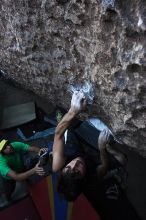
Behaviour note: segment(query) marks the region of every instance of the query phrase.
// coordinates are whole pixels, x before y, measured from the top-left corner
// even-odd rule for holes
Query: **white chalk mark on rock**
[[[115,0],[102,0],[101,4],[102,6],[103,11],[105,12],[107,9],[107,8],[112,7],[114,7],[115,3]]]
[[[85,84],[79,85],[72,86],[74,85],[72,85],[69,89],[70,92],[73,93],[76,91],[80,91],[83,92],[86,98],[88,104],[92,104],[94,99],[94,89],[92,84],[88,82],[83,83]]]
[[[145,25],[143,20],[142,20],[141,16],[139,16],[138,25],[138,27],[142,29],[144,32],[146,29],[146,25]]]
[[[47,0],[42,0],[41,8],[44,8],[45,5]]]

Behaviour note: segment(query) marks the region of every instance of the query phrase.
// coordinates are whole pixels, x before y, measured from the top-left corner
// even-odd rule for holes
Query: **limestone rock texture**
[[[0,67],[1,73],[19,83],[27,89],[31,90],[56,104],[60,104],[65,107],[69,107],[71,95],[71,88],[76,86],[81,87],[86,84],[94,90],[94,99],[93,104],[90,108],[90,116],[96,116],[104,121],[121,140],[146,158],[146,0],[40,0],[22,0],[18,1],[8,0],[1,0],[0,9]]]

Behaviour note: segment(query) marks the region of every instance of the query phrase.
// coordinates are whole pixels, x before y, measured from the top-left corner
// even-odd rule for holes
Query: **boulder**
[[[33,91],[41,96],[45,96],[51,101],[65,107],[69,107],[70,100],[73,89],[78,88],[84,88],[87,93],[92,90],[92,106],[87,114],[96,116],[106,123],[115,135],[120,138],[123,142],[134,149],[145,157],[146,155],[146,51],[146,5],[144,0],[104,0],[33,0],[10,1],[1,0],[0,12],[0,67],[4,75],[19,83],[25,88]]]

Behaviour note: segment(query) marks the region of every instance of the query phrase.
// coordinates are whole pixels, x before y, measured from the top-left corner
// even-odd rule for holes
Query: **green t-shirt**
[[[23,162],[21,156],[21,152],[28,151],[29,145],[21,142],[15,142],[11,143],[12,144],[10,145],[14,148],[15,152],[9,155],[4,155],[0,154],[0,176],[1,174],[4,178],[8,179],[12,179],[11,178],[7,176],[7,175],[10,170],[10,169],[15,170],[13,171],[20,173],[23,168]]]

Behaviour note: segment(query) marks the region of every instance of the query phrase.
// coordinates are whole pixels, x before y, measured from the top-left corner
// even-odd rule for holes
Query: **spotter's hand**
[[[43,167],[40,167],[40,162],[39,162],[35,165],[34,170],[35,168],[35,173],[39,175],[40,176],[44,176],[45,175],[45,171],[44,171]]]
[[[46,148],[41,148],[38,153],[39,157],[40,156],[44,153],[48,151],[48,150],[47,146]]]
[[[86,105],[86,99],[84,93],[80,91],[75,91],[72,97],[71,104],[71,109],[77,114],[81,111],[85,109]]]

